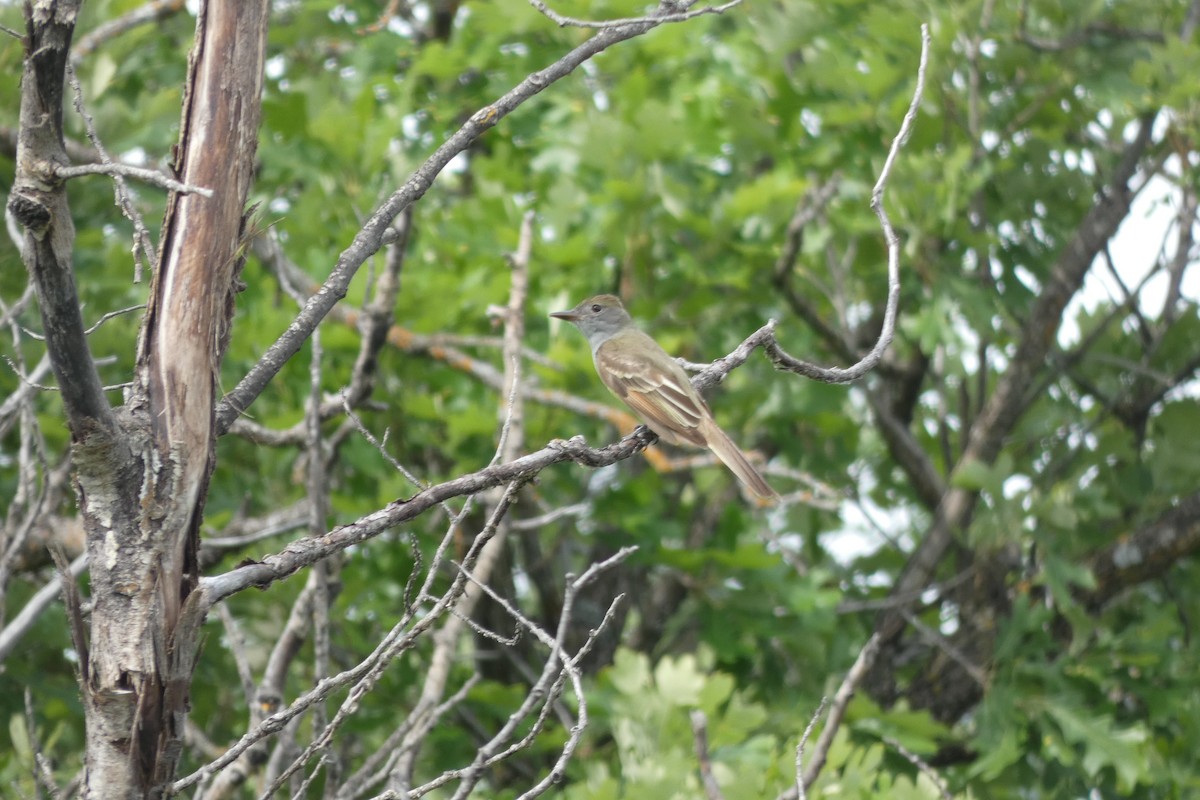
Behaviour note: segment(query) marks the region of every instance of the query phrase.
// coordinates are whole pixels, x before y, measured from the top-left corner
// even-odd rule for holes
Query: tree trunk
[[[73,227],[59,167],[68,165],[61,134],[64,78],[79,2],[44,0],[26,6],[27,29],[17,176],[9,207],[26,228],[23,255],[37,288],[50,355],[63,396],[72,438],[78,500],[87,535],[93,605],[89,642],[77,641],[87,724],[85,798],[159,797],[173,777],[181,750],[191,677],[199,644],[198,629],[207,610],[194,592],[198,579],[198,530],[214,458],[217,376],[234,307],[244,204],[250,187],[259,124],[268,3],[213,0],[201,8],[185,93],[176,168],[185,185],[212,189],[212,196],[179,192],[170,198],[139,347],[135,385],[125,408],[111,409],[87,346],[72,270]]]

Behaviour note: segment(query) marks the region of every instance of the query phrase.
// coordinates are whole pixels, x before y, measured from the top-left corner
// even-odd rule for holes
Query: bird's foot
[[[647,426],[643,424],[636,427],[633,432],[633,436],[642,447],[647,447],[652,446],[657,443],[659,439],[658,435]]]

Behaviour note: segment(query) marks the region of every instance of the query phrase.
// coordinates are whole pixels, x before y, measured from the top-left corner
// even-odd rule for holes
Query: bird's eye
[[[599,304],[593,304],[591,307],[591,311],[594,313],[599,313],[603,307]]]

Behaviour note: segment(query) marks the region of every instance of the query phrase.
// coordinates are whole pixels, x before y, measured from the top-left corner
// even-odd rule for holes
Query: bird
[[[549,316],[566,321],[576,326],[589,341],[597,374],[608,389],[628,406],[661,440],[674,445],[689,445],[711,450],[751,492],[765,500],[776,501],[780,498],[738,447],[716,423],[708,406],[695,389],[681,366],[659,346],[655,340],[638,328],[617,296],[602,294],[584,300],[570,310],[553,312]]]

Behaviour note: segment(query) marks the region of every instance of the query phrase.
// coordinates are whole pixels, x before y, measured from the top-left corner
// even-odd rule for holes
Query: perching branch
[[[855,364],[847,368],[823,368],[795,358],[784,351],[773,339],[765,343],[766,353],[777,369],[792,372],[827,383],[847,383],[859,379],[876,367],[890,344],[895,332],[900,290],[899,270],[900,240],[890,222],[883,203],[888,179],[900,149],[910,134],[917,114],[924,89],[930,44],[928,25],[921,25],[922,46],[914,93],[900,129],[893,142],[872,192],[871,205],[883,230],[887,242],[888,264],[888,294],[882,328],[877,342],[868,354]]]

